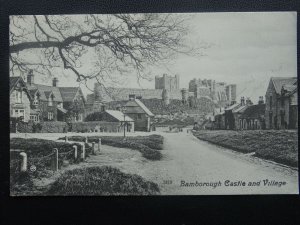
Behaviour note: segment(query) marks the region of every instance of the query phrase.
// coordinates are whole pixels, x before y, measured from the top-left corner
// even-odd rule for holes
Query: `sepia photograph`
[[[150,13],[116,14],[9,15],[9,93],[10,149],[10,196],[96,196],[219,195],[246,195],[299,194],[298,159],[298,99],[297,76],[297,12],[283,12]]]

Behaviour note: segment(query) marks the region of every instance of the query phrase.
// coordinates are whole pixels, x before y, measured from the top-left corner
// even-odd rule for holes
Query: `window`
[[[272,96],[270,96],[270,109],[272,109],[272,104],[273,104],[272,100]]]
[[[48,120],[53,120],[53,112],[48,112]]]
[[[25,114],[25,110],[21,109],[15,109],[13,112],[13,117],[23,117],[24,119]]]
[[[53,106],[53,95],[50,95],[49,98],[48,102],[48,106]]]
[[[37,93],[34,97],[33,105],[36,105],[34,106],[38,105],[39,101],[39,97]]]
[[[39,116],[37,115],[30,115],[30,120],[34,121],[35,122],[39,122]]]
[[[137,117],[138,119],[142,119],[142,115],[140,114],[138,114]]]
[[[22,91],[16,91],[16,102],[18,103],[22,103]]]
[[[281,106],[283,109],[284,105],[284,98],[282,96],[281,101]]]

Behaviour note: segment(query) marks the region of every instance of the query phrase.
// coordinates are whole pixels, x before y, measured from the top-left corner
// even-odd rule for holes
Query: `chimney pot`
[[[35,84],[34,83],[34,78],[33,71],[34,70],[30,69],[28,74],[27,77],[27,83],[29,83],[29,85]]]
[[[52,79],[54,80],[52,81],[53,87],[57,87],[58,85],[58,79],[56,77]]]

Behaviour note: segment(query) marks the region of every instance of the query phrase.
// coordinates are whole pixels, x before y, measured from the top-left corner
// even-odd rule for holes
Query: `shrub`
[[[56,121],[45,121],[41,123],[41,128],[40,132],[45,133],[62,133],[66,130],[68,129],[68,124],[66,122]]]
[[[67,171],[59,177],[57,181],[52,184],[49,190],[45,195],[69,195],[82,196],[105,195],[156,195],[160,193],[158,185],[152,182],[144,180],[141,176],[128,174],[122,172],[118,169],[110,167],[90,167],[86,168],[78,169]]]

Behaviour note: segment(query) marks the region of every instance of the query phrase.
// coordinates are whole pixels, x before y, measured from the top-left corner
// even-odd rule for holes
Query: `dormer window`
[[[49,97],[48,102],[48,106],[53,106],[53,99],[54,97],[52,93]]]
[[[33,105],[37,106],[39,103],[39,95],[37,92],[34,97],[33,104]]]
[[[16,103],[22,103],[22,90],[16,90]]]

